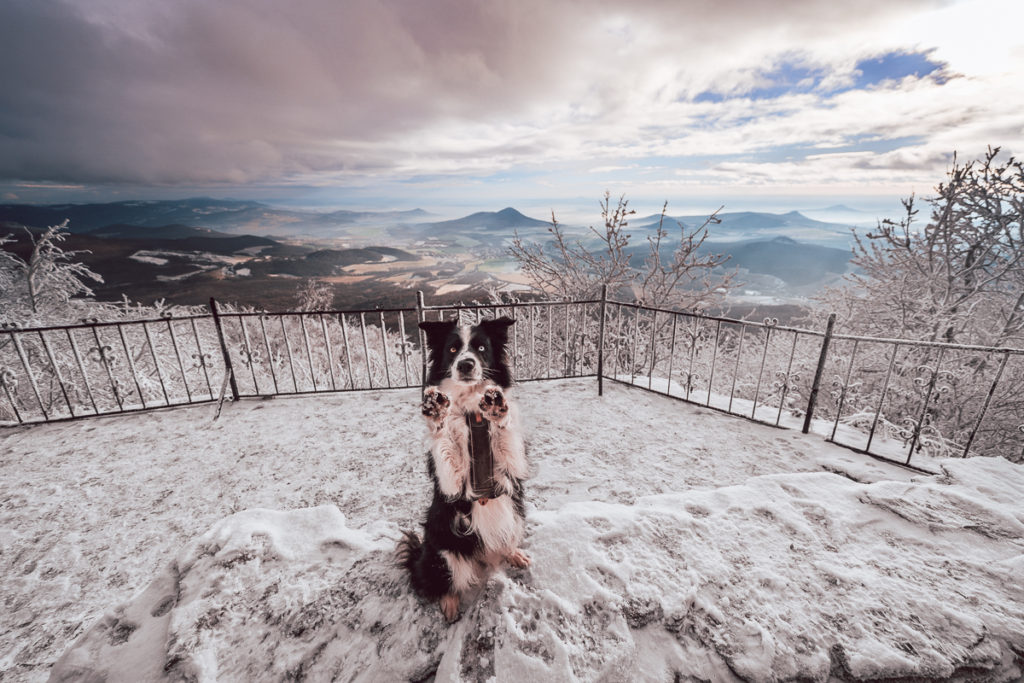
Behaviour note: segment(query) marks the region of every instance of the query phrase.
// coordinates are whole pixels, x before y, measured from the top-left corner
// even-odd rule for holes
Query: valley
[[[320,213],[278,209],[254,202],[195,199],[187,200],[51,206],[0,205],[0,234],[15,239],[4,247],[25,258],[32,249],[28,231],[69,220],[65,249],[80,252],[76,257],[104,278],[92,288],[99,300],[120,300],[123,296],[146,305],[162,299],[169,304],[204,305],[211,296],[225,303],[268,310],[286,310],[298,306],[297,287],[310,277],[330,286],[335,309],[413,306],[417,289],[433,304],[488,300],[493,292],[525,296],[529,283],[506,251],[516,232],[526,241],[547,242],[550,224],[524,215],[512,208],[442,221],[424,211]],[[848,266],[848,226],[818,221],[796,212],[781,214],[742,212],[721,214],[702,250],[731,255],[727,267],[737,269],[741,285],[729,299],[732,314],[753,310],[787,318],[802,299],[841,279]],[[646,238],[654,233],[662,217],[653,215],[631,221],[630,259],[639,266],[650,253]],[[704,216],[665,217],[670,239],[676,235],[678,221],[688,228],[703,223]],[[594,246],[594,235],[586,226],[562,226],[570,238]]]

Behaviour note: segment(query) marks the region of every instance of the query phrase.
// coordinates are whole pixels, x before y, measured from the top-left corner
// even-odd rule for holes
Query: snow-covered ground
[[[617,375],[616,380],[680,398],[702,405],[709,405],[716,409],[769,424],[775,424],[788,429],[802,429],[804,418],[804,400],[786,401],[798,411],[784,409],[780,411],[777,405],[766,404],[762,395],[762,402],[755,404],[753,400],[716,393],[709,394],[707,389],[697,389],[687,393],[686,388],[677,381],[669,382],[666,378],[632,375]],[[864,450],[868,444],[868,432],[866,426],[870,424],[874,415],[869,412],[854,416],[846,416],[836,424],[833,420],[817,418],[812,419],[809,431],[848,447]],[[886,432],[885,426],[890,424],[883,417],[871,442],[871,452],[892,462],[903,463],[907,462],[908,448],[907,442],[892,438]],[[923,452],[917,452],[912,459],[912,468],[936,474],[939,468],[935,457]],[[850,423],[859,421],[861,429]]]
[[[390,558],[399,529],[414,526],[429,498],[416,390],[251,401],[226,406],[216,422],[213,405],[0,431],[0,601],[0,678],[45,681],[57,657],[56,677],[126,680],[191,677],[203,680],[340,679],[538,680],[825,680],[912,676],[938,678],[976,672],[995,680],[1017,680],[1024,653],[1024,468],[999,460],[942,461],[940,476],[922,476],[822,442],[821,437],[767,427],[620,385],[608,385],[602,399],[593,379],[524,384],[514,391],[527,419],[534,475],[529,484],[528,541],[533,567],[494,576],[457,624],[447,626],[435,606],[418,603]]]

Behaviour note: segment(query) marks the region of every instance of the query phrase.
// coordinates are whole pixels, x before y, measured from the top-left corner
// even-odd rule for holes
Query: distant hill
[[[12,204],[0,205],[0,222],[8,222],[40,228],[69,220],[69,230],[73,233],[88,233],[107,226],[128,225],[146,227],[157,227],[171,225],[202,225],[206,227],[224,224],[229,217],[231,223],[251,219],[257,214],[270,208],[256,202],[194,198],[182,200],[144,200],[87,204],[26,205]]]
[[[339,236],[345,226],[374,221],[385,223],[416,223],[431,215],[422,210],[369,212],[341,210],[329,212],[279,209],[254,201],[193,198],[180,200],[144,200],[89,204],[28,205],[22,204],[0,204],[0,224],[5,223],[40,228],[69,220],[68,230],[73,233],[87,233],[114,226],[162,227],[171,225],[194,226],[231,233],[327,236]]]
[[[702,245],[706,251],[729,254],[731,258],[727,266],[744,268],[750,272],[774,276],[793,286],[809,285],[846,272],[851,255],[851,251],[810,244],[802,243],[787,237],[776,237],[769,240],[758,240],[735,243],[715,243]]]
[[[399,211],[359,211],[341,210],[319,214],[313,214],[328,219],[336,219],[340,221],[353,222],[376,220],[380,220],[404,222],[420,222],[435,215],[421,209]]]
[[[198,237],[203,238],[222,238],[235,236],[206,228],[176,224],[153,227],[122,224],[114,224],[86,231],[84,233],[103,238],[142,239],[167,239],[174,240]]]
[[[722,213],[717,216],[720,222],[708,225],[709,237],[714,240],[731,239],[736,240],[762,238],[767,239],[782,235],[805,242],[838,247],[847,245],[850,240],[850,229],[847,224],[827,222],[810,218],[797,211],[780,214],[761,212],[742,212]],[[681,223],[687,229],[697,228],[707,220],[707,214],[686,216],[666,216],[664,226],[671,236],[678,228],[677,223]],[[630,222],[630,229],[638,232],[653,231],[659,224],[660,214],[653,214]]]
[[[705,242],[700,249],[700,253],[716,253],[729,255],[730,259],[725,265],[726,269],[740,268],[756,274],[770,275],[784,281],[789,285],[798,287],[830,279],[845,272],[851,256],[851,251],[800,242],[787,237],[731,242]],[[637,244],[629,248],[632,263],[641,269],[649,251],[648,244]],[[663,250],[662,257],[669,257],[673,244]]]
[[[89,231],[86,235],[103,239],[122,241],[137,248],[150,249],[161,249],[188,252],[206,252],[225,255],[232,254],[257,247],[261,248],[261,253],[268,255],[286,256],[296,253],[296,248],[266,237],[250,235],[236,235],[204,228],[182,225],[170,225],[151,227],[119,224],[107,226]]]
[[[357,249],[323,249],[312,252],[304,256],[304,260],[312,262],[329,263],[342,266],[357,263],[369,263],[377,261],[412,261],[417,260],[416,256],[400,249],[376,246]]]
[[[847,225],[854,227],[874,227],[880,219],[899,217],[898,206],[886,212],[872,212],[859,210],[842,204],[836,204],[825,208],[805,209],[801,213],[817,220]]]
[[[528,217],[513,208],[509,207],[500,211],[494,212],[478,212],[459,219],[428,223],[420,227],[430,231],[440,232],[451,231],[481,230],[492,231],[506,231],[510,232],[516,228],[525,227],[544,227],[550,225],[550,223]]]

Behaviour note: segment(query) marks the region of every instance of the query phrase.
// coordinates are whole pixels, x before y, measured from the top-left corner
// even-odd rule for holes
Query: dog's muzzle
[[[466,357],[459,360],[456,365],[456,369],[458,373],[458,379],[461,381],[476,381],[480,379],[479,365],[476,360],[470,357]]]

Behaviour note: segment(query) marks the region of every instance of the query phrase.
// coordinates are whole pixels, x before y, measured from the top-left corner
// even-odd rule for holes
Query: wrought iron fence
[[[816,431],[834,443],[905,464],[932,456],[998,454],[1024,460],[1024,350],[944,344],[833,334],[832,322],[822,331],[785,326],[770,318],[758,323],[606,299],[447,306],[425,306],[421,293],[415,308],[267,313],[220,310],[211,299],[211,314],[112,322],[86,321],[79,325],[0,330],[0,425],[45,422],[215,401],[229,394],[233,398],[419,387],[426,371],[419,321],[449,319],[471,322],[504,315],[517,319],[509,341],[509,358],[517,381],[596,376],[600,392],[607,379],[774,426]]]
[[[812,431],[841,446],[905,465],[926,466],[928,458],[975,455],[1001,455],[1024,461],[1024,349],[998,348],[833,334],[834,315],[822,332],[785,326],[770,318],[758,323],[608,300],[603,365],[609,379],[766,424]]]
[[[773,319],[760,323],[650,307],[632,303],[609,302],[609,308],[606,369],[610,368],[609,378],[742,417],[777,426],[800,426],[783,416],[801,414],[808,404],[816,363],[824,333],[783,326]]]
[[[229,394],[233,398],[420,387],[424,376],[423,338],[416,327],[421,320],[457,319],[471,321],[506,315],[522,321],[511,329],[510,357],[517,380],[593,376],[596,372],[596,329],[586,328],[600,302],[519,302],[500,305],[425,306],[421,297],[416,308],[271,313],[224,311],[211,299],[209,315],[112,322],[86,321],[81,324],[24,329],[7,326],[0,331],[0,424],[9,425],[54,421],[215,401]]]
[[[840,335],[835,335],[826,370],[829,400],[820,402],[822,414],[833,421],[828,438],[838,444],[906,463],[922,456],[947,457],[974,454],[1003,455],[1014,460],[1024,460],[1024,350]]]
[[[214,401],[224,374],[224,366],[217,349],[216,332],[211,316],[184,316],[125,322],[86,321],[80,325],[19,329],[8,326],[0,332],[0,385],[5,402],[0,405],[0,423],[43,422],[105,414],[131,412],[159,407]]]

